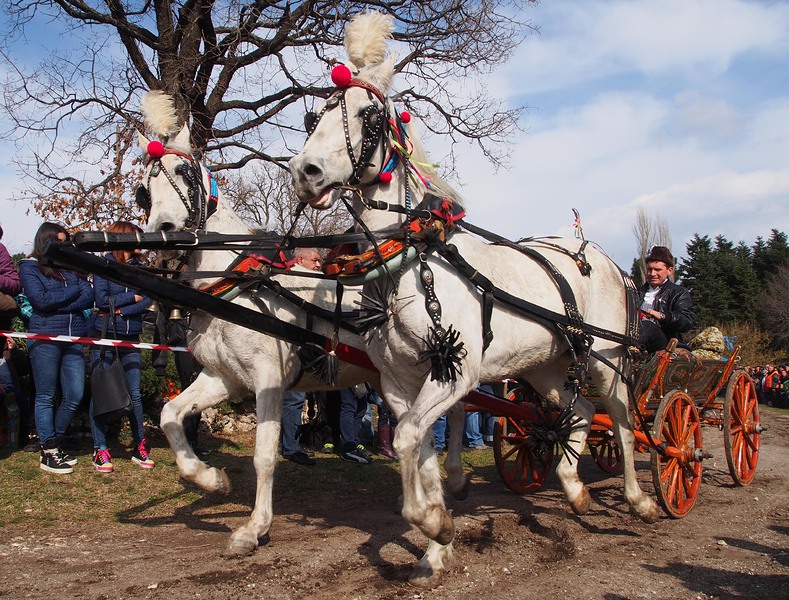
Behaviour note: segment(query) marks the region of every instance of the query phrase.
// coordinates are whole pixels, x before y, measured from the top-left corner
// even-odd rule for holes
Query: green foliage
[[[753,268],[760,283],[765,284],[771,276],[776,274],[782,266],[789,265],[789,241],[786,234],[772,228],[770,236],[766,242],[760,237],[758,237],[753,247]]]
[[[691,292],[700,328],[718,323],[726,324],[754,319],[754,312],[759,292],[759,283],[752,264],[752,251],[742,242],[736,247],[722,235],[716,237],[713,244],[709,237],[696,234],[686,246],[688,258],[676,269],[681,281]]]

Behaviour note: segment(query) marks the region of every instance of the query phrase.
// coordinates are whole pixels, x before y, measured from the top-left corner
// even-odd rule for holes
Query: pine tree
[[[766,243],[761,237],[757,237],[756,242],[753,247],[753,268],[760,283],[766,284],[770,277],[775,274],[784,266],[789,265],[789,241],[787,234],[773,228],[769,237]]]

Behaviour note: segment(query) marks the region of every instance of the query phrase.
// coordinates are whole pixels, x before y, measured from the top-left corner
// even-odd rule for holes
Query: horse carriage
[[[755,385],[746,371],[737,368],[740,346],[734,347],[729,355],[720,359],[702,359],[679,347],[674,339],[668,347],[633,369],[631,376],[635,397],[632,409],[638,425],[635,431],[637,452],[649,452],[655,492],[664,511],[672,518],[682,518],[694,508],[702,476],[702,460],[710,457],[702,448],[702,425],[716,428],[723,433],[724,450],[730,474],[736,485],[745,486],[752,481],[757,467],[761,431]],[[497,471],[507,487],[518,494],[534,493],[542,486],[553,464],[553,447],[534,443],[534,425],[556,419],[556,411],[525,382],[507,382],[504,390],[507,400],[476,394],[468,410],[489,410],[497,416],[494,434],[494,448]],[[599,403],[595,402],[596,410],[587,442],[592,459],[603,471],[617,474],[622,468],[621,450],[613,434],[611,419]],[[594,390],[591,386],[584,391],[585,396],[594,402]]]
[[[291,273],[249,252],[322,245],[318,239],[264,236],[251,231],[225,203],[209,171],[194,156],[186,126],[178,129],[172,99],[160,93],[148,94],[142,110],[152,139],[138,136],[147,170],[137,200],[148,212],[148,233],[135,235],[87,233],[74,235],[73,245],[51,245],[44,256],[61,264],[123,282],[158,300],[196,309],[188,344],[204,368],[197,380],[163,409],[162,424],[182,476],[209,491],[229,491],[228,475],[199,461],[184,437],[182,419],[241,392],[255,393],[258,419],[254,465],[259,480],[251,519],[232,533],[225,552],[237,556],[254,551],[272,524],[272,485],[284,389],[316,390],[373,380],[398,420],[395,439],[403,487],[401,515],[426,535],[429,545],[410,576],[415,585],[435,586],[451,558],[455,524],[444,503],[444,488],[463,499],[470,488],[460,460],[460,436],[451,436],[442,479],[430,432],[435,419],[446,413],[455,432],[462,428],[464,401],[500,415],[496,438],[496,460],[505,483],[517,491],[530,492],[542,483],[556,453],[561,455],[555,470],[574,513],[589,511],[592,497],[577,475],[578,456],[589,440],[600,465],[623,472],[625,498],[638,518],[651,523],[660,517],[659,507],[640,487],[635,474],[634,447],[651,447],[660,503],[675,517],[691,509],[701,477],[701,423],[714,418],[724,430],[734,478],[744,484],[752,478],[758,456],[759,425],[753,385],[744,373],[731,374],[736,361],[732,356],[716,379],[711,370],[673,357],[673,347],[640,369],[631,370],[635,315],[633,282],[601,251],[582,239],[522,240],[514,243],[468,223],[458,195],[431,170],[407,112],[398,113],[387,94],[396,68],[385,51],[393,26],[389,16],[369,12],[352,20],[345,34],[350,63],[336,66],[331,76],[336,86],[320,109],[306,118],[308,142],[289,164],[298,201],[320,209],[342,200],[357,223],[345,241],[363,245],[360,253],[337,257],[337,281],[354,288]],[[143,247],[162,250],[181,257],[177,277],[191,273],[190,286],[93,256],[88,251]],[[526,382],[534,392],[511,391],[512,401],[475,392],[479,381],[496,381],[506,377]],[[597,403],[587,402],[579,385],[589,377],[597,390]],[[637,403],[630,407],[628,381],[640,390]],[[710,403],[696,408],[703,382]],[[727,399],[718,403],[716,392],[727,384]],[[566,385],[570,366],[576,371],[576,384]],[[631,408],[639,423],[633,430]]]

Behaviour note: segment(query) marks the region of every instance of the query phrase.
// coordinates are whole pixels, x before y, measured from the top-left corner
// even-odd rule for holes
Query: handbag
[[[120,359],[118,348],[115,346],[115,360],[109,365],[105,363],[107,350],[104,346],[99,354],[99,362],[94,368],[91,375],[91,393],[93,404],[93,410],[92,415],[94,420],[101,423],[109,423],[117,420],[132,413],[132,403],[131,394]],[[113,339],[116,339],[114,302],[110,301],[110,313],[105,316],[102,331],[102,339],[106,339],[108,331],[108,321],[112,318],[113,326]]]

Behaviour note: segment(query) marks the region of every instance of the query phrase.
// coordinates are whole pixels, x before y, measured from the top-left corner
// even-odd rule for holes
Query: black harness
[[[161,157],[149,158],[151,164],[145,186],[141,185],[136,189],[135,197],[137,204],[145,211],[146,215],[150,215],[151,208],[150,187],[151,179],[163,174],[177,194],[187,210],[188,214],[183,229],[190,232],[196,232],[204,229],[208,218],[216,211],[218,199],[217,185],[210,171],[206,169],[210,184],[210,193],[206,188],[203,181],[201,164],[192,156],[170,149],[165,148],[164,153],[178,156],[185,159],[174,168],[174,175],[182,178],[186,184],[187,190],[186,195],[177,184],[174,177],[163,164]],[[179,264],[175,270],[179,272],[193,254],[194,249],[189,249],[179,257]]]
[[[305,128],[309,138],[325,114],[338,106],[341,108],[342,120],[347,152],[352,166],[352,175],[348,182],[349,185],[357,185],[360,181],[365,170],[372,166],[371,159],[376,149],[384,143],[385,139],[386,125],[389,120],[389,111],[387,99],[380,90],[370,83],[359,79],[352,79],[346,87],[339,88],[333,91],[319,112],[309,111],[305,114]],[[371,103],[363,109],[360,115],[362,122],[362,140],[358,158],[356,155],[350,137],[348,112],[345,96],[348,90],[353,87],[362,88],[366,90]]]

